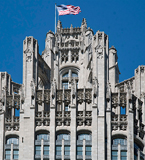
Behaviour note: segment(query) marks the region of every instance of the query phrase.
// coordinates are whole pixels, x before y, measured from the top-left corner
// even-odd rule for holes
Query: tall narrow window
[[[20,109],[15,109],[15,117],[19,117],[20,115]]]
[[[89,155],[90,157],[91,153],[91,146],[86,146],[86,148],[85,155]]]
[[[49,155],[49,146],[44,146],[44,153],[42,154],[46,155]]]
[[[14,160],[18,160],[19,158],[19,150],[13,150],[13,158]]]
[[[6,149],[5,152],[5,159],[10,160],[11,158],[11,150],[10,149]]]
[[[56,146],[56,155],[61,155],[62,150],[62,146]]]
[[[126,107],[122,107],[121,105],[120,109],[121,115],[125,115],[126,113]]]
[[[127,160],[127,151],[121,151],[121,160]]]
[[[77,146],[77,155],[83,155],[83,146]]]
[[[112,151],[112,160],[118,160],[118,151]]]
[[[64,155],[70,155],[70,146],[64,146]]]
[[[35,146],[35,155],[41,155],[41,146]]]

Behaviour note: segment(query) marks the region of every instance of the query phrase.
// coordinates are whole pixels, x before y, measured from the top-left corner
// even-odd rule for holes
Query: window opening
[[[121,151],[121,160],[127,160],[127,151]]]
[[[112,160],[118,160],[118,151],[112,151]]]
[[[46,155],[49,155],[49,146],[44,146],[44,153],[42,154]]]
[[[83,140],[83,139],[87,140],[91,140],[91,135],[89,134],[81,134],[79,135],[78,136],[78,140]]]
[[[74,72],[72,72],[72,77],[78,77],[78,74]]]
[[[68,134],[60,134],[58,135],[57,136],[57,140],[62,140],[62,139],[66,140],[70,140],[70,135]]]
[[[68,89],[68,81],[64,81],[63,83],[62,81],[62,88],[67,89]]]
[[[61,77],[69,77],[68,71],[67,73],[66,73]]]
[[[37,140],[41,140],[41,139],[45,140],[49,140],[49,135],[47,134],[38,134],[37,136]]]
[[[18,139],[19,138],[8,138],[6,144],[11,144],[11,143],[15,144],[19,144]]]
[[[18,160],[19,158],[19,150],[13,150],[13,158],[14,160]]]
[[[62,147],[63,146],[56,146],[56,155],[61,155]]]
[[[83,146],[77,146],[77,155],[83,155]]]
[[[64,146],[64,155],[70,155],[70,146]]]
[[[69,111],[69,106],[67,105],[65,105],[65,111]]]
[[[20,115],[20,109],[15,109],[15,117],[19,117]]]
[[[11,158],[11,150],[10,149],[6,149],[5,152],[5,159],[6,159],[10,160]]]
[[[86,155],[90,156],[91,154],[91,146],[86,146],[85,155]]]
[[[125,139],[118,138],[113,140],[113,145],[118,145],[120,142],[120,145],[127,145],[127,140]]]
[[[35,146],[35,155],[41,155],[41,146]]]
[[[121,107],[123,106],[120,107],[121,115],[125,115],[126,113],[126,107]]]

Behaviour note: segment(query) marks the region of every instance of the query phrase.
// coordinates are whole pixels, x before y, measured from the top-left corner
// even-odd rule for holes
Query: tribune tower
[[[26,37],[23,43],[23,84],[18,84],[12,81],[11,76],[6,72],[0,72],[0,125],[1,129],[0,136],[0,159],[3,160],[80,160],[144,160],[145,156],[145,142],[144,137],[145,131],[144,127],[145,121],[145,89],[144,85],[145,79],[145,66],[139,66],[135,71],[135,76],[122,82],[119,82],[119,72],[117,51],[113,45],[110,49],[108,37],[104,32],[98,31],[94,34],[93,30],[87,26],[86,19],[82,19],[81,27],[75,28],[71,25],[70,28],[63,28],[61,22],[58,21],[56,34],[50,31],[46,34],[45,44],[45,48],[41,55],[39,53],[39,48],[37,40],[32,37]]]

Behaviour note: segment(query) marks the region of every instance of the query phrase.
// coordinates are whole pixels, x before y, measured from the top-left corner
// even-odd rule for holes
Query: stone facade
[[[62,160],[113,160],[143,160],[145,152],[144,130],[145,118],[145,66],[139,66],[135,71],[135,75],[129,79],[119,83],[119,75],[120,73],[117,61],[117,51],[113,45],[110,49],[108,37],[104,32],[98,31],[94,34],[92,29],[88,28],[84,18],[80,28],[73,28],[72,24],[70,28],[63,28],[61,22],[58,21],[56,34],[50,31],[46,34],[45,48],[41,56],[39,52],[37,40],[30,36],[23,41],[23,84],[18,84],[12,81],[11,76],[6,72],[0,72],[0,125],[1,129],[0,136],[0,160],[12,160],[16,159],[23,160]]]

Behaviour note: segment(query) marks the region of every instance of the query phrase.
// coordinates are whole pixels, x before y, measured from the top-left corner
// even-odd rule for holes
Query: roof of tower
[[[115,47],[113,46],[112,45],[109,49],[109,50],[112,49],[116,50],[117,51]]]
[[[90,31],[93,33],[93,36],[94,34],[93,30],[89,27],[88,27],[85,32]]]
[[[48,34],[53,34],[54,36],[54,34],[50,29],[48,33],[47,31],[46,37],[47,35]]]
[[[83,18],[81,26],[82,25],[83,26],[87,26],[87,23],[85,18]]]

